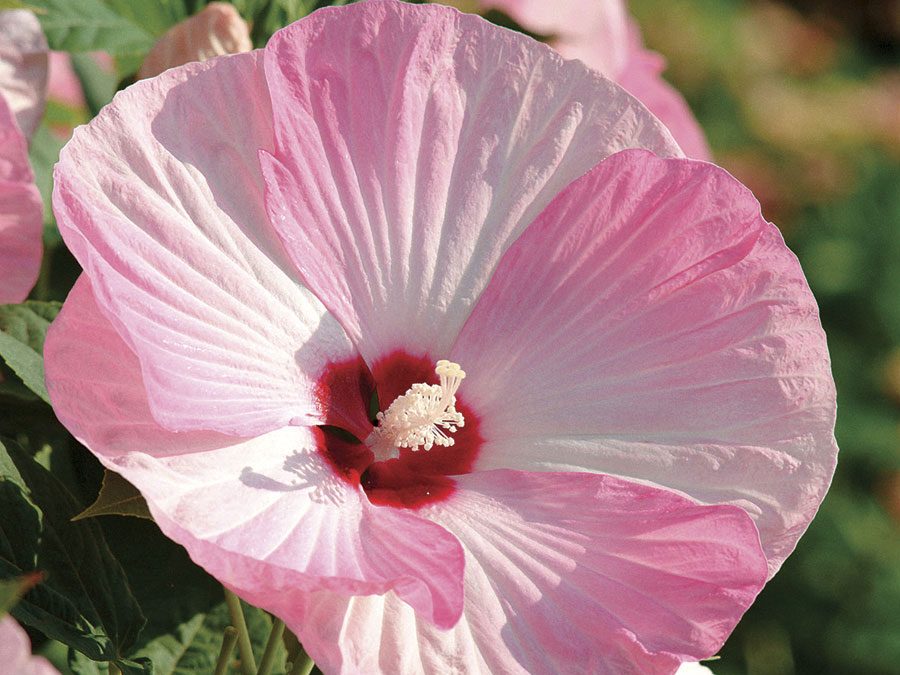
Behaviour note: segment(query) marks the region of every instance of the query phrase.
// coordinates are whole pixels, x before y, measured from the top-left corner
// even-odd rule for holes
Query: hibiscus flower
[[[3,664],[4,671],[13,675],[59,675],[57,670],[44,658],[39,656],[32,656],[29,639],[26,633],[10,615],[0,617],[0,664]]]
[[[625,0],[503,0],[478,0],[483,9],[500,9],[525,29],[550,39],[550,44],[567,58],[577,58],[614,80],[644,103],[669,129],[687,156],[698,159],[710,160],[711,156],[704,134],[682,96],[661,77],[666,62],[659,54],[645,49],[637,22],[629,15]]]
[[[276,34],[265,49],[174,69],[126,90],[64,148],[55,176],[54,205],[62,234],[84,270],[48,335],[45,347],[48,390],[61,421],[110,468],[140,488],[160,528],[234,592],[283,618],[325,672],[543,672],[664,673],[715,653],[764,583],[790,552],[824,496],[834,465],[834,390],[817,309],[796,260],[746,189],[711,164],[685,160],[661,124],[627,93],[578,61],[565,61],[545,45],[448,8],[385,1],[321,10]]]
[[[0,12],[0,91],[7,105],[13,112],[20,130],[29,139],[36,129],[44,112],[48,79],[48,46],[36,16],[27,10],[9,10]]]
[[[29,162],[27,140],[36,128],[43,111],[46,95],[47,73],[47,44],[36,18],[24,9],[0,12],[0,304],[21,302],[26,298],[38,276],[42,253],[42,203]]]

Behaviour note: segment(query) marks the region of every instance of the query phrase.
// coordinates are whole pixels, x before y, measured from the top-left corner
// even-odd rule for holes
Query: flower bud
[[[246,52],[252,49],[248,26],[232,5],[221,2],[213,2],[197,14],[173,26],[159,39],[147,56],[138,72],[138,79],[153,77],[171,68],[195,61],[203,61],[220,55]]]

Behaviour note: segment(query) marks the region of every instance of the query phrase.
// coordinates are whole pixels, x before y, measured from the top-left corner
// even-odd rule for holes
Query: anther
[[[376,462],[399,457],[399,448],[409,448],[413,450],[429,450],[436,445],[446,447],[454,445],[454,439],[449,435],[465,425],[463,415],[455,409],[456,399],[455,395],[466,374],[458,364],[445,360],[439,360],[436,364],[435,371],[440,381],[439,385],[420,383],[415,384],[391,404],[385,412],[379,412],[376,417],[378,425],[365,441],[374,451]]]

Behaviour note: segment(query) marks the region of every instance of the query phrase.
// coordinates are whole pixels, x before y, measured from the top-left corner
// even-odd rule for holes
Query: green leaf
[[[103,521],[109,543],[125,570],[147,620],[138,642],[127,657],[136,660],[147,658],[153,662],[153,675],[211,673],[218,657],[224,629],[231,621],[223,599],[222,586],[192,561],[183,548],[164,536],[155,522],[134,518],[110,518]],[[269,614],[245,604],[244,609],[254,651],[261,657],[272,623]],[[286,654],[280,648],[276,656],[274,673],[283,673]],[[135,546],[134,541],[140,541],[142,546]]]
[[[108,662],[99,662],[93,661],[75,650],[69,650],[68,659],[68,669],[75,675],[107,675],[110,671]],[[146,675],[155,672],[149,661],[144,660],[138,661],[120,660],[115,663],[123,675]]]
[[[74,675],[107,675],[109,672],[108,664],[94,661],[88,658],[79,652],[70,649],[68,655],[68,666]]]
[[[152,516],[143,497],[137,489],[125,479],[117,473],[105,470],[101,487],[97,499],[85,510],[73,517],[73,521],[104,515],[115,515],[132,516],[152,520]]]
[[[131,586],[148,621],[128,657],[147,656],[156,659],[147,646],[165,635],[176,635],[179,626],[188,622],[198,614],[205,614],[222,601],[222,586],[191,560],[184,548],[165,537],[153,521],[134,518],[107,518],[101,520],[109,544],[126,571]],[[140,546],[135,545],[136,541],[142,542]]]
[[[105,4],[118,15],[142,27],[149,32],[156,36],[160,36],[170,27],[178,22],[187,18],[188,12],[184,0],[155,0],[151,2],[136,2],[132,0],[103,0]]]
[[[148,658],[152,661],[154,675],[173,673],[181,674],[210,673],[217,659],[225,626],[230,625],[230,618],[223,600],[223,589],[219,583],[191,561],[185,550],[164,536],[153,521],[133,518],[111,518],[102,520],[107,539],[124,568],[147,621],[134,648],[127,656],[132,659]],[[264,611],[244,606],[251,640],[257,655],[261,655],[272,623],[270,618]],[[284,652],[277,653],[275,673],[283,672]],[[142,546],[135,546],[134,541],[140,541]]]
[[[4,483],[8,483],[17,488],[24,493],[27,493],[28,489],[19,471],[2,442],[0,444],[0,488],[2,488]]]
[[[139,23],[118,13],[101,0],[28,0],[28,5],[39,10],[38,15],[51,49],[72,52],[105,51],[113,55],[136,53],[146,53],[154,45],[154,36]],[[140,3],[141,7],[149,3]]]
[[[265,45],[272,34],[281,28],[307,15],[320,7],[347,4],[338,0],[241,0],[234,3],[238,10],[252,25],[251,37],[255,46],[261,47]]]
[[[29,157],[35,176],[35,181],[42,197],[44,208],[44,233],[45,243],[53,245],[61,241],[53,215],[51,202],[52,190],[52,170],[59,158],[59,152],[65,143],[49,131],[46,125],[41,125],[32,138],[29,145]]]
[[[0,399],[10,399],[15,402],[20,403],[32,403],[37,402],[43,405],[40,398],[24,385],[21,381],[5,363],[0,358]],[[0,406],[5,408],[8,405],[6,401],[1,401]]]
[[[172,633],[158,637],[146,645],[137,653],[153,661],[153,675],[189,675],[212,672],[215,666],[221,646],[224,629],[230,625],[230,616],[224,601],[216,605],[207,612],[198,613],[174,628]],[[271,617],[262,610],[242,603],[250,637],[257,659],[261,656],[273,624]],[[287,651],[282,642],[278,647],[272,673],[284,673],[287,656]]]
[[[19,600],[25,593],[42,579],[41,573],[33,573],[18,577],[9,579],[4,581],[0,581],[0,617],[8,612]]]
[[[219,583],[190,560],[184,548],[165,537],[153,521],[133,518],[109,518],[102,520],[107,539],[124,568],[147,621],[134,648],[126,655],[132,659],[148,658],[153,662],[153,675],[211,673],[218,656],[224,628],[231,623],[223,598],[223,589]],[[270,618],[264,611],[244,606],[252,644],[257,655],[261,655],[272,623]],[[283,672],[284,653],[278,651],[274,673]]]
[[[52,409],[25,387],[16,375],[7,369],[7,381],[1,384],[15,384],[33,398],[28,400],[7,395],[0,399],[0,437],[14,442],[54,475],[81,503],[89,503],[96,496],[103,471],[96,459],[73,438],[57,419]]]
[[[72,65],[82,87],[87,105],[92,117],[97,115],[101,108],[110,102],[116,92],[118,83],[118,75],[114,72],[110,72],[99,65],[93,55],[87,54],[73,54],[71,57]]]
[[[146,667],[122,659],[136,639],[144,620],[121,567],[110,551],[98,524],[91,520],[75,523],[69,521],[81,508],[60,482],[16,445],[0,446],[0,511],[4,517],[0,525],[0,578],[16,577],[39,570],[47,579],[27,593],[11,612],[16,619],[73,648],[96,660],[113,661],[132,672]]]
[[[0,306],[0,356],[30,390],[49,403],[49,397],[44,382],[44,372],[42,352],[45,335],[50,324],[61,308],[60,303],[29,301],[19,305],[8,305]]]
[[[248,21],[252,21],[264,12],[267,7],[271,4],[272,0],[232,0],[232,3],[243,18]]]

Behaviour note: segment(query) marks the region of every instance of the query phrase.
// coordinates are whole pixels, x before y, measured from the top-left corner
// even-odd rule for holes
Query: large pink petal
[[[196,562],[251,603],[289,620],[295,616],[301,592],[328,590],[355,595],[380,594],[392,590],[425,620],[445,630],[455,624],[462,613],[464,556],[460,542],[444,528],[409,511],[370,505],[363,492],[334,477],[316,450],[318,432],[305,427],[287,427],[235,445],[206,452],[159,459],[135,452],[119,461],[118,470],[141,489],[162,532],[184,546]]]
[[[828,354],[815,303],[798,264],[774,227],[763,220],[753,195],[723,170],[702,162],[660,159],[643,151],[627,151],[610,158],[565,190],[507,253],[450,355],[469,373],[463,385],[467,403],[478,413],[485,444],[478,461],[479,468],[507,467],[534,470],[589,470],[625,475],[677,489],[705,502],[739,504],[755,516],[773,574],[811,520],[829,485],[837,454],[834,441],[835,395]]]
[[[63,151],[55,172],[54,207],[62,236],[91,279],[98,303],[140,360],[151,407],[158,422],[173,430],[208,429],[239,435],[255,435],[292,423],[315,423],[323,418],[314,400],[315,379],[328,361],[349,359],[355,353],[335,321],[326,315],[320,303],[294,280],[264,211],[262,182],[257,163],[258,148],[272,148],[271,118],[259,51],[173,69],[152,80],[139,82],[120,94],[88,126],[79,128]]]
[[[13,110],[18,126],[29,139],[39,124],[45,108],[48,77],[48,46],[38,20],[32,12],[25,10],[10,10],[0,12],[0,94]]]
[[[138,359],[115,330],[96,302],[89,279],[83,273],[75,283],[58,317],[49,328],[44,347],[46,383],[55,414],[71,433],[96,454],[104,464],[114,468],[118,458],[130,453],[143,452],[159,457],[195,452],[203,452],[241,442],[241,439],[210,431],[173,432],[162,428],[151,413]]]
[[[42,254],[43,206],[28,159],[27,144],[15,121],[11,110],[0,95],[0,304],[17,303],[25,299],[38,277]]]
[[[0,661],[5,671],[11,675],[59,675],[57,670],[42,656],[32,656],[29,638],[26,633],[11,616],[2,616],[0,620]]]
[[[632,673],[672,673],[680,661],[714,655],[764,583],[767,569],[755,527],[742,509],[724,506],[700,506],[671,492],[605,475],[494,471],[461,476],[454,499],[433,509],[432,517],[459,537],[466,549],[466,604],[461,622],[450,631],[439,631],[420,621],[394,597],[344,598],[326,591],[306,596],[302,623],[292,626],[311,655],[327,673],[588,673],[626,675]]]
[[[293,612],[294,595],[301,590],[330,589],[349,594],[382,593],[392,589],[426,619],[446,628],[457,621],[462,607],[463,552],[458,541],[441,526],[404,511],[373,507],[361,491],[335,478],[316,452],[316,432],[304,427],[287,427],[248,440],[209,432],[172,433],[155,423],[142,387],[139,362],[95,303],[88,280],[82,275],[49,332],[45,347],[48,389],[59,419],[111,469],[122,474],[142,491],[161,530],[188,550],[194,560],[250,601],[287,617]]]
[[[399,348],[411,353],[445,354],[504,250],[560,189],[613,151],[630,146],[646,147],[662,154],[678,153],[667,132],[628,95],[579,63],[566,63],[544,45],[442,6],[376,1],[319,11],[275,35],[266,50],[265,66],[272,97],[277,141],[275,155],[263,154],[269,212],[304,280],[338,319],[369,362]]]

